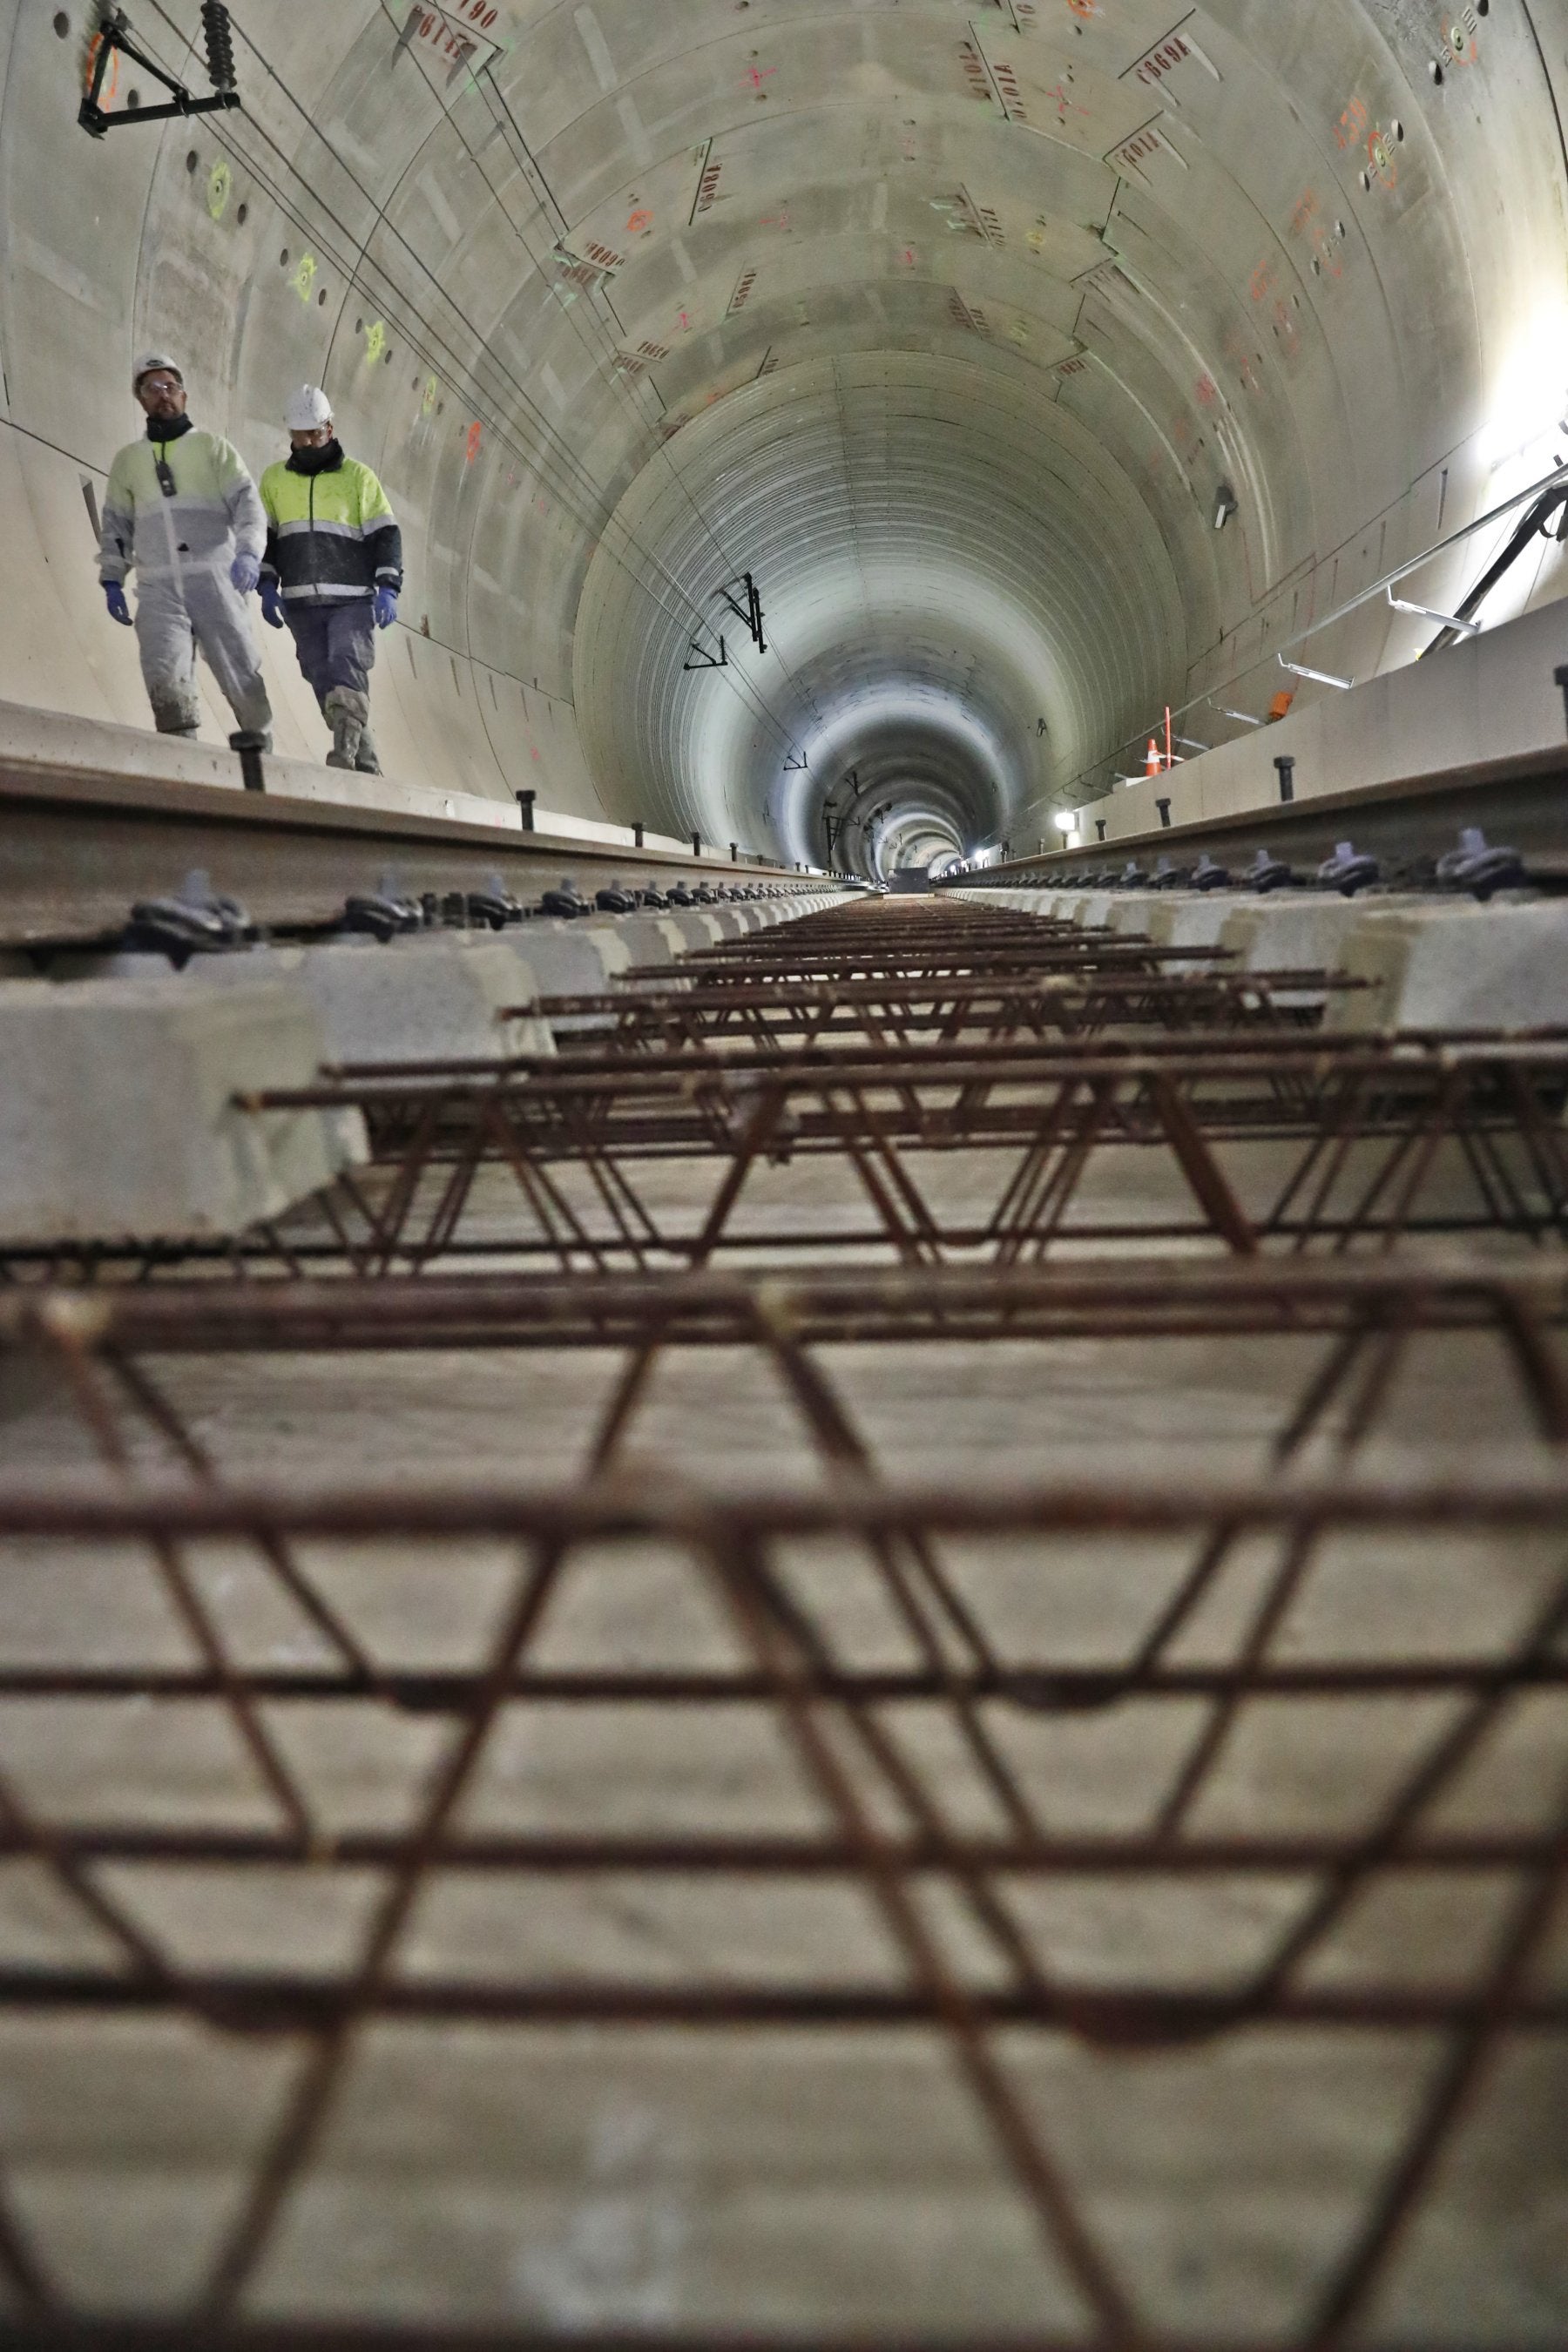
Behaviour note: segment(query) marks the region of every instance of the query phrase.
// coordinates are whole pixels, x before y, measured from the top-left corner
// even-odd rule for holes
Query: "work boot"
[[[323,712],[333,731],[333,745],[326,759],[326,764],[341,769],[353,770],[358,758],[367,713],[366,698],[352,689],[334,688],[324,697]]]
[[[368,728],[362,728],[358,750],[353,764],[358,772],[372,774],[379,774],[383,772],[374,743]]]
[[[325,764],[342,770],[355,769],[363,732],[360,721],[340,710],[333,715],[333,746],[326,756]]]

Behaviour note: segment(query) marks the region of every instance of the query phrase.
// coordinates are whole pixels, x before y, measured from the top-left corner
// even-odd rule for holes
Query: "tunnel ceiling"
[[[241,115],[70,149],[101,220],[118,203],[137,224],[133,341],[178,341],[248,451],[270,455],[284,394],[305,374],[326,382],[350,441],[382,467],[407,520],[419,619],[440,644],[571,705],[605,812],[822,863],[832,823],[840,857],[860,866],[1038,837],[1128,764],[1124,740],[1199,688],[1258,711],[1277,686],[1276,645],[1494,498],[1509,466],[1530,466],[1568,394],[1563,144],[1552,78],[1565,65],[1561,0],[462,0],[449,7],[237,0]],[[68,446],[76,390],[58,354],[9,349],[8,392],[45,399]],[[199,81],[187,45],[198,10],[141,0],[129,13],[151,51]],[[1353,637],[1362,671],[1415,650],[1382,607],[1323,639],[1316,661]],[[15,169],[6,187],[14,238],[47,213],[49,190]],[[763,646],[742,618],[748,572],[761,597]]]

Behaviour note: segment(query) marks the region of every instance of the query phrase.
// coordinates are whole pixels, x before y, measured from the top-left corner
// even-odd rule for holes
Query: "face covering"
[[[192,428],[192,421],[185,413],[170,418],[148,416],[146,429],[148,437],[157,442],[165,442],[182,436]]]
[[[288,461],[289,468],[306,477],[335,468],[343,462],[343,452],[340,442],[334,437],[321,447],[306,446],[293,450]]]

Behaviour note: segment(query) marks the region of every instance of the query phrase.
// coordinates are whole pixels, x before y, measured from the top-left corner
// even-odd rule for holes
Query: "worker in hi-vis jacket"
[[[381,769],[369,728],[368,675],[374,659],[373,625],[386,628],[395,619],[402,579],[401,535],[384,490],[369,467],[347,457],[333,431],[330,403],[321,389],[306,384],[290,396],[284,414],[292,446],[290,457],[266,468],[259,488],[268,527],[261,578],[262,610],[270,625],[290,627],[302,672],[314,692],[334,736],[327,764],[376,774]]]
[[[197,648],[205,655],[241,730],[267,737],[273,719],[244,602],[258,583],[266,522],[255,484],[236,449],[226,440],[192,425],[181,369],[166,354],[153,352],[134,362],[131,386],[147,418],[145,437],[122,447],[113,460],[105,497],[100,535],[100,576],[110,616],[136,630],[142,674],[158,731],[194,738],[201,713],[194,673]],[[125,581],[134,570],[137,599],[134,618],[125,595]]]

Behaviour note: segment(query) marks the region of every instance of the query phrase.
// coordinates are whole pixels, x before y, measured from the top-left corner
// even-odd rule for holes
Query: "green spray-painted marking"
[[[289,281],[303,303],[310,301],[319,265],[314,256],[308,252],[301,255],[300,261]]]
[[[380,360],[384,351],[386,342],[386,330],[384,322],[378,319],[370,322],[365,335],[365,357],[367,364],[374,364]]]
[[[208,178],[206,193],[206,202],[209,214],[215,222],[221,218],[226,208],[232,190],[232,171],[226,160],[220,157],[214,164]]]

